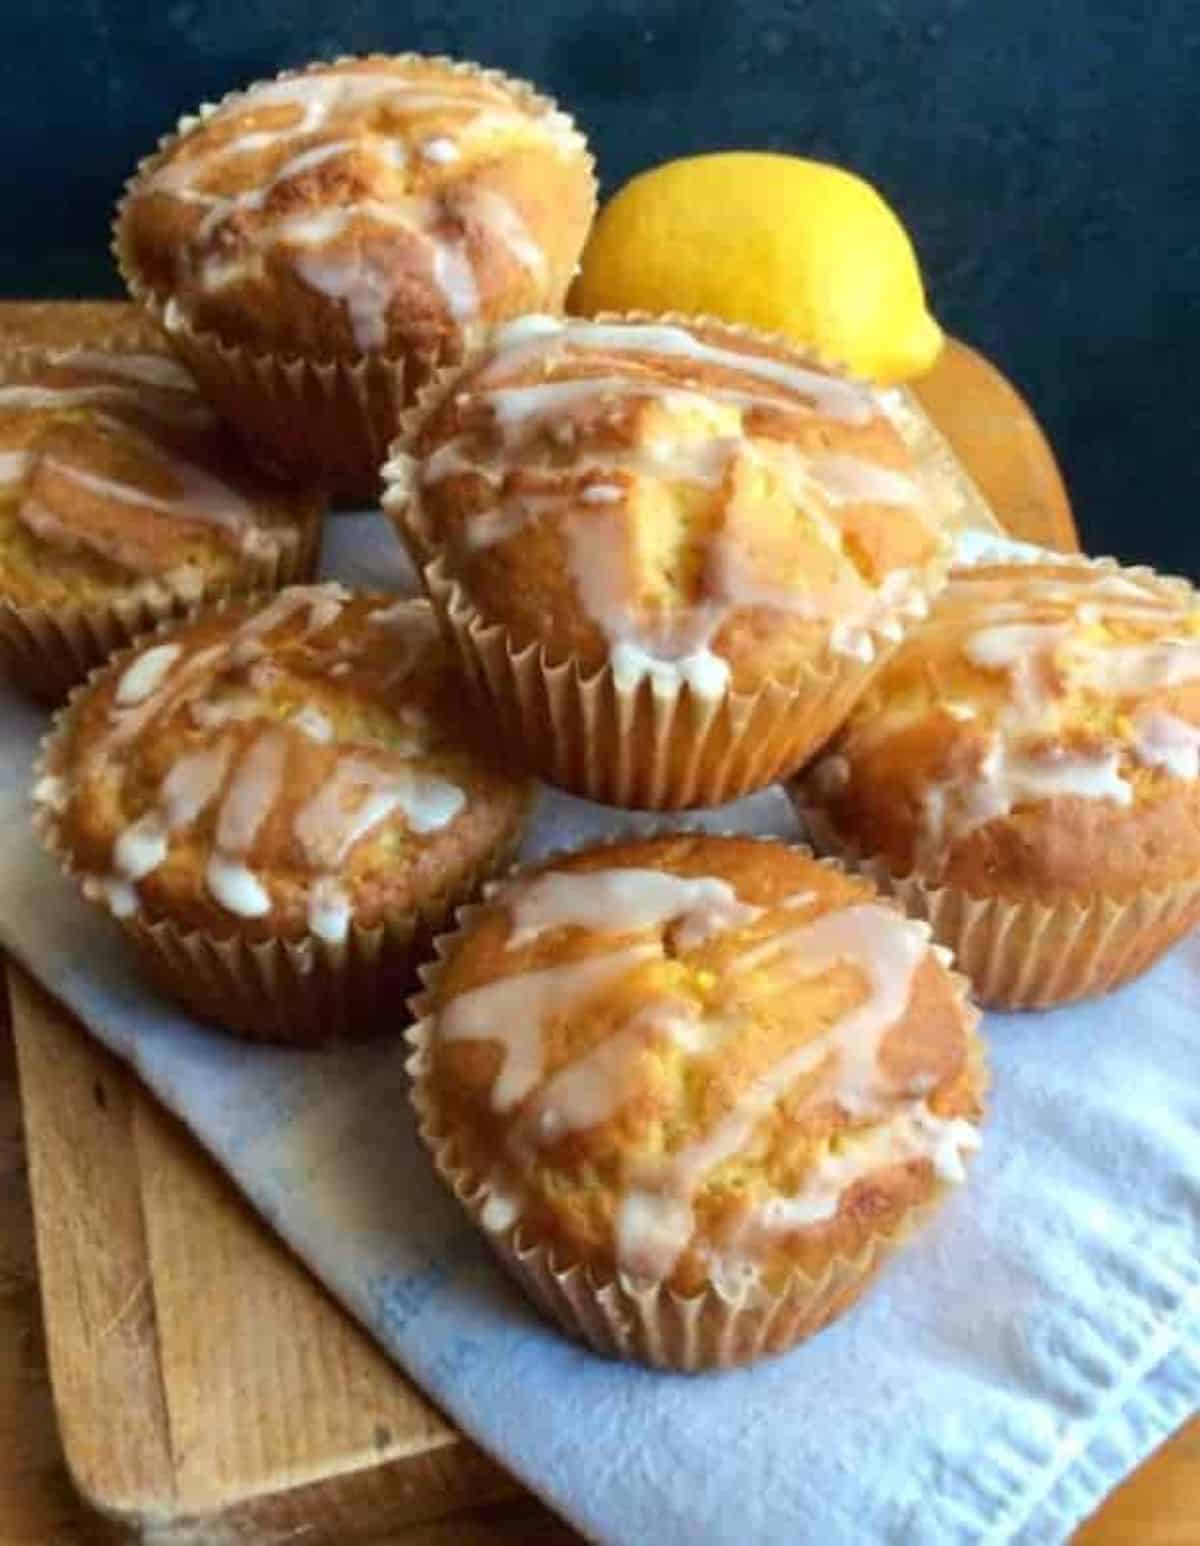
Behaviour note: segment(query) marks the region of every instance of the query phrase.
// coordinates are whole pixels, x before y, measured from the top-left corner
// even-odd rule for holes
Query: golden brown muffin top
[[[472,740],[456,677],[426,603],[352,594],[336,584],[285,589],[264,608],[232,607],[204,615],[118,659],[69,703],[34,796],[52,827],[52,841],[93,896],[122,918],[136,913],[221,936],[345,939],[351,922],[368,927],[454,889],[519,828],[529,786],[492,763]]]
[[[310,542],[323,503],[319,496],[284,488],[257,471],[209,409],[188,372],[167,355],[125,347],[96,347],[63,352],[21,351],[0,358],[0,595],[19,604],[79,603],[166,589],[199,598],[208,580],[270,576],[281,558]]]
[[[594,181],[585,141],[567,116],[523,84],[449,60],[411,56],[342,59],[252,86],[181,124],[181,134],[139,170],[119,218],[118,245],[132,272],[165,304],[168,329],[180,315],[241,345],[329,356],[433,346],[446,335],[469,336],[481,321],[544,305],[560,305],[594,209]]]
[[[388,463],[388,508],[408,525],[417,548],[438,552],[486,622],[506,625],[519,648],[536,640],[552,661],[574,658],[589,672],[611,662],[619,683],[653,682],[715,698],[729,685],[747,691],[771,676],[791,681],[832,654],[871,660],[881,644],[896,639],[904,612],[920,612],[945,538],[925,499],[911,456],[871,389],[824,370],[778,341],[709,321],[580,320],[530,316],[496,330],[488,350],[428,406],[405,451]]]
[[[923,625],[914,630],[877,678],[826,756],[802,783],[802,797],[818,805],[836,837],[884,859],[894,872],[953,882],[976,894],[1124,893],[1200,874],[1200,597],[1184,582],[1108,563],[1046,558],[1046,562],[991,562],[957,569]]]
[[[499,888],[452,943],[428,994],[426,1087],[454,1169],[491,1190],[483,1222],[500,1230],[519,1220],[519,1239],[550,1246],[563,1266],[575,1261],[696,1292],[710,1282],[733,1293],[755,1279],[774,1289],[794,1268],[819,1273],[835,1254],[850,1257],[963,1172],[961,1152],[976,1147],[982,1076],[972,1038],[975,1016],[924,927],[882,903],[868,885],[794,850],[752,839],[680,834],[592,849],[551,863]]]

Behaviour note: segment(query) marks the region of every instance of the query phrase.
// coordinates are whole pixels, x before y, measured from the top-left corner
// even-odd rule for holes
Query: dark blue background
[[[914,235],[941,322],[990,354],[1031,398],[1061,456],[1087,547],[1200,573],[1195,362],[1200,341],[1200,7],[1195,0],[634,0],[592,6],[576,0],[210,0],[5,0],[0,17],[0,118],[4,163],[0,294],[40,296],[118,292],[106,245],[111,207],[125,175],[182,110],[285,65],[369,49],[445,52],[496,65],[540,83],[576,112],[597,151],[606,192],[649,163],[714,147],[771,147],[834,160],[866,174],[896,204]]]

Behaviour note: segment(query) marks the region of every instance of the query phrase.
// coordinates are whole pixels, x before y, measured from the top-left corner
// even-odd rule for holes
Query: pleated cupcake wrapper
[[[998,1009],[1042,1009],[1106,993],[1141,974],[1200,920],[1200,878],[1144,891],[1124,901],[1100,895],[1043,900],[977,896],[949,883],[934,884],[917,875],[895,876],[881,858],[864,854],[854,843],[838,835],[822,808],[808,803],[804,789],[793,785],[788,792],[815,847],[873,881],[882,893],[895,899],[910,916],[928,922],[937,941],[952,951],[981,1005]]]
[[[640,1281],[555,1255],[551,1248],[527,1237],[509,1199],[510,1189],[498,1177],[474,1173],[456,1157],[453,1135],[444,1132],[431,1082],[434,997],[445,961],[485,908],[478,903],[459,908],[453,929],[435,939],[435,957],[420,969],[422,989],[409,1003],[415,1021],[405,1035],[413,1050],[406,1064],[419,1135],[429,1151],[435,1170],[483,1235],[493,1253],[538,1308],[568,1336],[583,1341],[597,1354],[684,1373],[734,1367],[785,1350],[812,1335],[852,1306],[894,1254],[935,1211],[951,1188],[939,1178],[927,1200],[907,1211],[889,1231],[876,1233],[853,1258],[834,1257],[819,1275],[795,1270],[777,1291],[752,1284],[733,1295],[709,1285],[697,1295],[682,1295],[664,1283]],[[950,970],[964,1012],[973,1088],[982,1102],[988,1083],[984,1049],[964,977]],[[606,848],[630,840],[704,831],[684,825],[618,833],[586,848]],[[574,850],[561,850],[509,874],[536,873]],[[813,857],[807,846],[761,837],[759,841],[784,846]],[[505,882],[484,886],[484,901],[494,898]],[[818,858],[823,867],[840,868],[835,859]]]
[[[296,939],[249,940],[181,929],[169,919],[135,915],[114,920],[135,949],[147,973],[163,991],[204,1021],[248,1040],[314,1047],[359,1040],[396,1027],[396,1004],[410,992],[436,932],[452,918],[456,907],[478,892],[484,881],[509,864],[522,836],[523,816],[505,843],[474,866],[454,884],[426,899],[416,911],[398,912],[369,927],[352,922],[346,941],[333,944],[312,933]],[[83,892],[86,875],[78,870],[63,835],[57,810],[40,790],[83,698],[105,671],[120,672],[135,652],[131,648],[90,673],[59,710],[42,742],[33,775],[34,829],[64,875]],[[155,637],[169,637],[173,622],[158,627]],[[217,609],[236,603],[226,598]]]
[[[768,679],[755,692],[728,691],[716,698],[701,697],[684,684],[674,690],[643,680],[632,687],[620,686],[609,663],[589,674],[576,659],[553,660],[539,642],[519,644],[504,625],[486,620],[452,572],[424,514],[409,449],[426,421],[455,389],[470,365],[448,367],[426,386],[406,412],[384,468],[384,508],[402,536],[477,699],[493,713],[512,754],[545,780],[600,803],[631,808],[670,810],[719,805],[766,786],[802,765],[835,730],[903,636],[913,616],[913,604],[900,605],[861,629],[869,641],[870,660],[827,650],[792,680]],[[651,322],[720,328],[729,336],[770,343],[799,362],[828,369],[829,363],[780,336],[712,317],[636,312],[602,314],[595,320],[627,324]],[[950,555],[947,547],[927,564],[918,589],[920,614],[944,583]]]
[[[238,431],[250,454],[270,471],[298,482],[322,486],[344,507],[376,503],[379,493],[379,471],[404,409],[421,387],[450,362],[462,358],[480,330],[466,331],[460,340],[444,340],[434,347],[397,354],[374,352],[343,358],[310,358],[303,353],[247,349],[193,324],[172,297],[157,294],[140,274],[125,232],[125,213],[139,187],[197,124],[261,87],[330,67],[327,60],[239,88],[179,119],[174,130],[161,137],[155,150],[141,161],[126,184],[114,215],[112,251],[130,296],[150,313],[198,380],[215,408]],[[510,92],[524,109],[555,114],[577,141],[596,195],[595,163],[582,133],[554,100],[525,81],[465,61],[409,53],[398,55],[341,56],[332,63],[388,58],[395,63],[434,63],[454,74],[487,81]]]

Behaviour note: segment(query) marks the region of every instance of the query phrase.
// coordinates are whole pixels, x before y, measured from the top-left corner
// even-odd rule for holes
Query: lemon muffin
[[[595,209],[595,184],[587,144],[568,116],[526,84],[449,59],[404,55],[340,59],[251,86],[183,121],[136,171],[118,212],[115,253],[130,290],[158,318],[224,414],[239,427],[253,452],[299,478],[324,481],[347,498],[375,497],[379,464],[395,431],[396,409],[440,362],[459,357],[486,324],[533,309],[560,308]]]
[[[1063,558],[1033,553],[959,568],[925,624],[914,630],[869,690],[825,756],[798,783],[794,793],[816,841],[867,866],[878,880],[934,925],[987,1005],[1046,1006],[1106,990],[1142,971],[1200,917],[1200,598],[1186,583],[1102,561]]]
[[[872,390],[813,363],[780,340],[707,320],[634,318],[584,321],[531,316],[499,328],[480,358],[439,384],[415,412],[385,471],[385,507],[397,521],[482,695],[494,705],[511,746],[544,777],[591,798],[615,804],[665,808],[722,803],[794,769],[832,731],[942,577],[946,536],[906,446]]]
[[[159,982],[200,1016],[246,1036],[301,1044],[364,1035],[395,1021],[394,1005],[429,937],[516,843],[529,787],[490,761],[471,738],[469,718],[456,704],[456,682],[427,604],[352,593],[329,584],[285,589],[265,607],[226,606],[159,635],[113,661],[72,697],[49,735],[34,792],[37,822],[47,843],[86,894],[119,920]]]
[[[311,571],[318,544],[322,499],[273,483],[247,461],[233,437],[217,422],[189,374],[167,354],[124,345],[55,352],[20,350],[0,357],[0,661],[25,688],[53,702],[111,652],[156,623],[219,597],[270,591]]]
[[[514,878],[461,917],[416,1005],[413,1099],[436,1166],[510,1269],[559,1323],[603,1352],[685,1370],[734,1363],[783,1349],[822,1326],[852,1303],[913,1224],[964,1172],[964,1154],[977,1147],[984,1078],[975,1014],[926,926],[906,918],[867,883],[796,850],[753,839],[677,834],[589,849]]]

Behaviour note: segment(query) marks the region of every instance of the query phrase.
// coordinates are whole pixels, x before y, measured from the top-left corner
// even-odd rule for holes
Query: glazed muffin
[[[405,55],[340,59],[249,87],[188,119],[137,169],[117,215],[116,254],[130,291],[158,318],[224,414],[241,430],[252,452],[299,479],[324,481],[343,497],[372,498],[399,407],[440,363],[461,357],[484,325],[534,309],[560,309],[595,208],[595,182],[586,142],[565,113],[525,84],[465,63]]]
[[[59,352],[20,350],[0,358],[0,661],[23,687],[48,701],[56,701],[91,668],[155,623],[221,597],[267,592],[311,572],[318,545],[322,500],[271,481],[248,462],[233,437],[217,422],[189,374],[166,353],[116,345]]]
[[[687,1370],[746,1361],[809,1336],[853,1302],[918,1218],[964,1173],[964,1155],[976,1147],[985,1077],[973,1011],[925,925],[909,920],[865,883],[798,850],[748,838],[677,834],[599,847],[555,860],[493,889],[440,947],[412,1028],[415,1107],[437,1168],[512,1272],[565,1329],[609,1354]]]
[[[818,366],[783,342],[713,321],[677,319],[560,320],[530,316],[499,329],[482,357],[442,382],[416,412],[385,471],[385,504],[423,570],[429,594],[455,634],[476,689],[496,710],[512,749],[552,782],[607,803],[663,808],[722,803],[796,769],[835,727],[942,578],[946,536],[911,457],[874,391]]]
[[[1143,970],[1200,917],[1200,598],[1185,582],[1107,563],[1034,554],[959,568],[925,624],[911,634],[870,689],[827,753],[796,786],[795,797],[820,846],[856,860],[932,924],[988,1005],[1046,1006],[1106,990]]]
[[[106,907],[132,938],[158,982],[202,1018],[249,1037],[304,1044],[366,1035],[395,1021],[394,1009],[430,936],[517,842],[529,787],[493,763],[472,738],[469,717],[456,704],[456,682],[427,604],[352,593],[329,584],[285,589],[265,607],[227,606],[158,636],[115,660],[72,697],[48,737],[34,793],[37,821],[45,840],[90,899]]]

